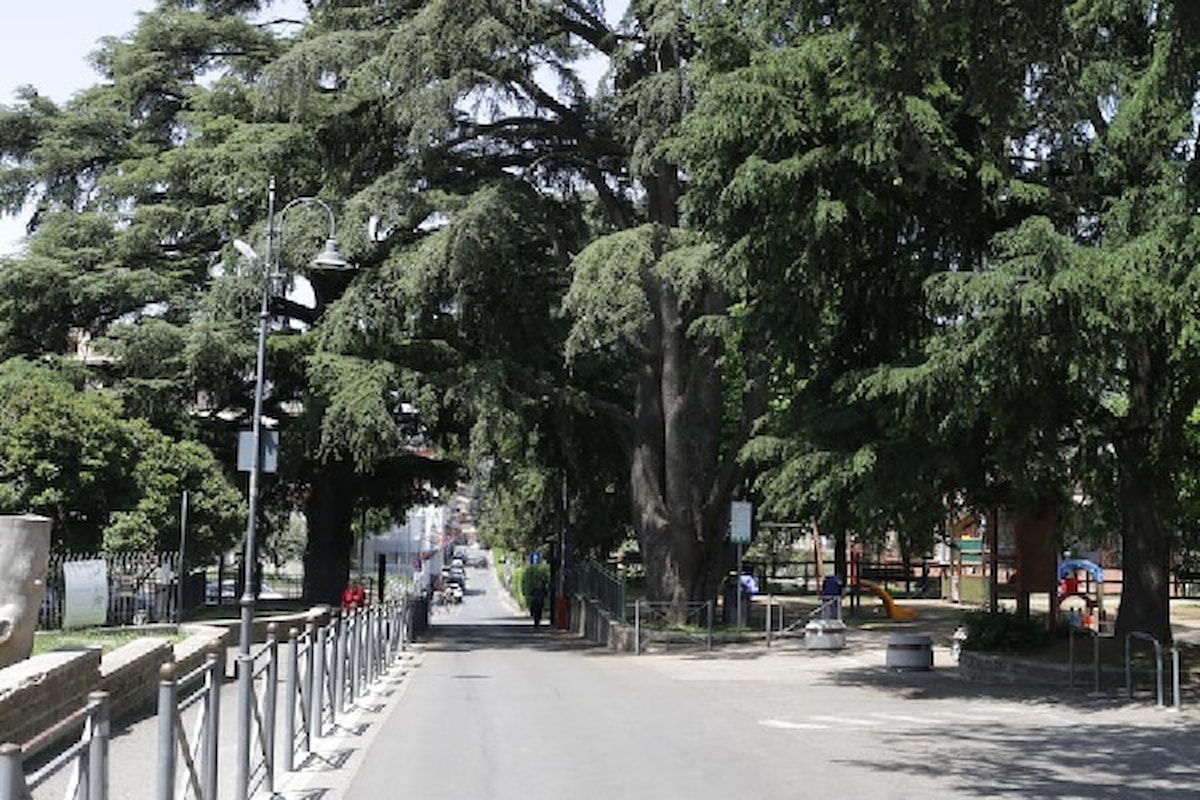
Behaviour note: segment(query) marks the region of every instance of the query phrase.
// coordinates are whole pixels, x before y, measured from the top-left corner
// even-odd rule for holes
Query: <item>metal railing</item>
[[[61,770],[74,765],[75,769],[64,797],[68,800],[106,800],[108,784],[108,747],[110,735],[110,708],[108,692],[91,692],[86,705],[22,745],[11,743],[0,744],[0,800],[28,800],[32,791]],[[25,761],[65,735],[81,722],[84,727],[80,739],[28,775],[24,771]]]
[[[691,640],[703,635],[707,652],[712,650],[713,639],[714,604],[712,601],[687,603],[682,607],[683,619],[676,619],[672,616],[681,609],[675,604],[667,602],[653,602],[638,598],[634,605],[634,651],[636,656],[641,654],[644,639],[661,639],[667,636],[675,637],[684,636]],[[702,626],[703,634],[692,632]]]
[[[1135,631],[1126,634],[1125,641],[1125,668],[1127,696],[1132,700],[1134,690],[1131,651],[1132,641],[1136,639],[1150,642],[1154,647],[1156,663],[1156,674],[1157,704],[1159,708],[1164,706],[1164,693],[1162,647],[1160,641],[1149,633]]]
[[[595,561],[587,561],[578,565],[575,571],[576,583],[576,591],[585,596],[594,599],[620,623],[626,622],[626,589],[624,579]]]
[[[207,655],[203,665],[182,676],[176,676],[174,663],[168,662],[161,667],[158,700],[158,762],[156,774],[156,789],[158,798],[189,797],[188,791],[197,800],[216,797],[218,774],[217,760],[220,700],[223,671],[220,654],[212,649]],[[184,726],[183,713],[194,706],[199,707],[190,738]],[[176,785],[177,757],[181,753],[185,769],[182,788]]]
[[[773,595],[768,595],[765,607],[765,621],[764,628],[767,647],[771,646],[775,638],[784,638],[798,632],[802,636],[806,635],[806,627],[813,619],[830,619],[841,620],[843,597],[839,595],[822,598],[818,606],[799,616],[796,620],[789,623],[786,619],[786,606]],[[777,615],[774,609],[778,609]]]
[[[302,630],[290,628],[281,654],[276,627],[269,626],[266,641],[255,654],[238,657],[237,670],[239,726],[247,726],[252,735],[244,744],[240,740],[235,768],[234,797],[243,800],[259,791],[275,795],[279,773],[297,770],[296,755],[311,752],[317,739],[335,732],[339,716],[351,710],[384,674],[410,641],[412,604],[406,598],[374,606],[310,617]],[[199,672],[206,674],[205,689],[180,702],[172,665],[164,665],[159,695],[159,752],[156,800],[215,800],[218,772],[216,749],[220,676],[215,655],[203,667],[180,681],[195,680]],[[207,698],[190,741],[184,733],[180,714],[203,696]],[[177,754],[183,753],[184,770],[181,776]]]

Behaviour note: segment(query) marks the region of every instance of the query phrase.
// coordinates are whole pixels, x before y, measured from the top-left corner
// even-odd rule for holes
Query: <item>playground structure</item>
[[[850,570],[851,576],[850,585],[856,589],[865,589],[880,599],[889,619],[900,621],[909,621],[918,617],[918,612],[914,609],[897,604],[893,596],[883,586],[859,576],[859,561],[856,555],[851,557]],[[827,582],[824,575],[824,566],[819,544],[819,533],[814,522],[813,526],[815,547],[814,552],[818,581],[823,584],[822,593],[823,599],[834,596],[834,592],[824,586]],[[837,594],[841,594],[841,585],[839,579]]]
[[[1108,621],[1104,606],[1104,570],[1094,562],[1084,559],[1066,559],[1059,563],[1057,569],[1058,586],[1055,598],[1056,617],[1060,615],[1064,606],[1074,598],[1082,600],[1083,607],[1081,611],[1072,608],[1066,615],[1067,621],[1074,627],[1088,628],[1099,633]]]
[[[887,590],[875,583],[865,579],[859,578],[855,581],[855,585],[869,591],[880,599],[889,618],[894,620],[903,621],[914,620],[919,614],[915,609],[897,604],[894,598]]]

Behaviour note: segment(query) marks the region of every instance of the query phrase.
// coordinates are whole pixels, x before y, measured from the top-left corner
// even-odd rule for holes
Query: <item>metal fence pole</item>
[[[766,646],[769,648],[772,642],[772,612],[774,601],[773,595],[768,595],[765,613],[765,626]]]
[[[158,720],[158,757],[156,785],[156,800],[173,800],[176,777],[177,751],[175,737],[175,730],[178,723],[177,688],[174,663],[166,662],[160,668],[160,677],[157,712]]]
[[[321,626],[317,631],[316,644],[316,654],[314,659],[315,671],[312,682],[311,706],[310,715],[310,730],[313,738],[320,738],[323,734],[323,691],[325,678],[327,627]]]
[[[364,662],[364,682],[369,687],[374,681],[376,656],[377,632],[376,627],[378,616],[377,607],[367,607],[366,640],[364,644],[365,657]]]
[[[223,671],[220,667],[220,658],[214,647],[206,656],[206,679],[204,710],[205,718],[201,771],[201,783],[204,800],[212,800],[217,797],[218,777],[218,748],[220,692]]]
[[[89,704],[93,706],[89,719],[90,737],[88,745],[88,759],[89,783],[88,800],[107,800],[108,790],[108,752],[111,729],[110,724],[110,711],[109,692],[97,691],[88,694]]]
[[[359,609],[351,609],[348,622],[349,626],[348,635],[350,681],[349,686],[350,699],[351,703],[357,702],[359,694],[359,676],[360,650],[359,646],[361,622],[361,613]]]
[[[312,716],[313,679],[315,667],[315,656],[317,633],[316,622],[310,618],[306,625],[307,639],[307,646],[305,652],[305,669],[301,691],[302,711],[306,718],[304,734],[304,746],[306,751],[311,751],[313,735],[313,728],[314,722]],[[304,699],[308,700],[307,704],[303,703]]]
[[[249,653],[239,653],[236,658],[236,669],[238,688],[237,713],[238,724],[237,733],[237,760],[235,768],[235,777],[234,794],[235,800],[247,800],[249,792],[251,749],[253,732],[252,727],[253,679],[254,661]]]
[[[635,601],[635,617],[634,624],[635,642],[634,655],[640,655],[640,632],[641,618],[640,611],[641,599],[637,598]]]
[[[334,646],[334,689],[333,706],[335,713],[344,711],[346,670],[345,662],[346,654],[345,631],[345,622],[343,613],[335,608],[333,612]]]
[[[20,746],[13,743],[2,743],[0,747],[0,800],[22,800],[29,796],[24,776],[23,754]]]
[[[292,626],[288,632],[287,654],[288,666],[285,682],[284,697],[283,737],[284,743],[282,769],[287,772],[293,771],[294,765],[295,733],[295,720],[299,687],[298,673],[299,669],[298,640],[299,630]]]
[[[1173,708],[1177,711],[1181,710],[1181,701],[1180,652],[1177,643],[1172,642],[1173,695]]]
[[[267,632],[266,649],[268,661],[264,681],[263,709],[262,718],[262,744],[264,759],[265,783],[268,792],[274,795],[276,718],[279,669],[277,630],[277,624],[273,622],[268,625]]]

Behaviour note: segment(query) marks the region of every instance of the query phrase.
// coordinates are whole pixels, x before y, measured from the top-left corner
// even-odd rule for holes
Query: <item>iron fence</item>
[[[291,628],[281,649],[276,628],[269,625],[266,641],[255,652],[237,657],[239,739],[233,781],[235,799],[244,800],[257,792],[276,793],[279,774],[297,770],[296,755],[311,752],[315,740],[337,731],[339,717],[360,706],[372,687],[383,678],[411,641],[416,603],[407,596],[343,613],[335,611],[310,617],[302,630]],[[203,665],[181,676],[172,661],[161,666],[157,710],[158,752],[155,785],[155,800],[217,800],[221,771],[219,760],[220,710],[224,671],[220,650],[210,650]],[[109,699],[106,692],[94,692],[85,707],[23,744],[0,743],[0,800],[28,800],[31,790],[65,767],[77,768],[66,795],[69,800],[108,800]],[[31,757],[82,723],[83,737],[41,767],[26,773]],[[197,712],[188,729],[183,716],[193,708]]]
[[[595,561],[587,561],[578,565],[575,571],[575,591],[587,597],[592,598],[616,620],[622,623],[626,622],[626,587],[624,579]]]
[[[106,800],[108,783],[108,746],[110,735],[110,708],[108,692],[91,692],[85,706],[23,744],[8,743],[0,744],[0,800],[26,800],[32,791],[61,770],[75,767],[65,797],[69,800]],[[81,723],[83,730],[80,739],[41,766],[26,774],[26,762]]]
[[[62,628],[65,592],[64,563],[98,559],[105,562],[108,583],[106,620],[104,624],[112,626],[177,621],[179,599],[177,578],[179,566],[179,552],[122,552],[98,554],[68,553],[51,553],[46,576],[45,589],[39,612],[39,630],[56,630]]]
[[[713,640],[714,605],[713,601],[685,603],[681,606],[667,602],[653,602],[638,598],[634,604],[634,655],[640,655],[649,643],[669,644],[679,642],[690,644],[703,640],[706,650],[711,651]]]

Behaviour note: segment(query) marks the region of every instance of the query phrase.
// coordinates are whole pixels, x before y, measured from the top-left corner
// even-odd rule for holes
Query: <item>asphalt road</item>
[[[323,798],[408,797],[484,800],[562,800],[572,798],[662,798],[692,800],[831,798],[1167,798],[1196,798],[1200,792],[1200,714],[1186,707],[1182,714],[1074,692],[1041,693],[964,684],[945,666],[948,654],[939,652],[933,672],[897,672],[885,668],[886,638],[864,634],[838,653],[809,652],[795,646],[766,649],[760,644],[705,654],[613,655],[546,628],[535,631],[499,589],[490,571],[473,570],[465,603],[434,612],[429,640],[419,647],[411,671],[383,691],[377,716],[341,751],[340,770],[329,769],[306,785]]]

